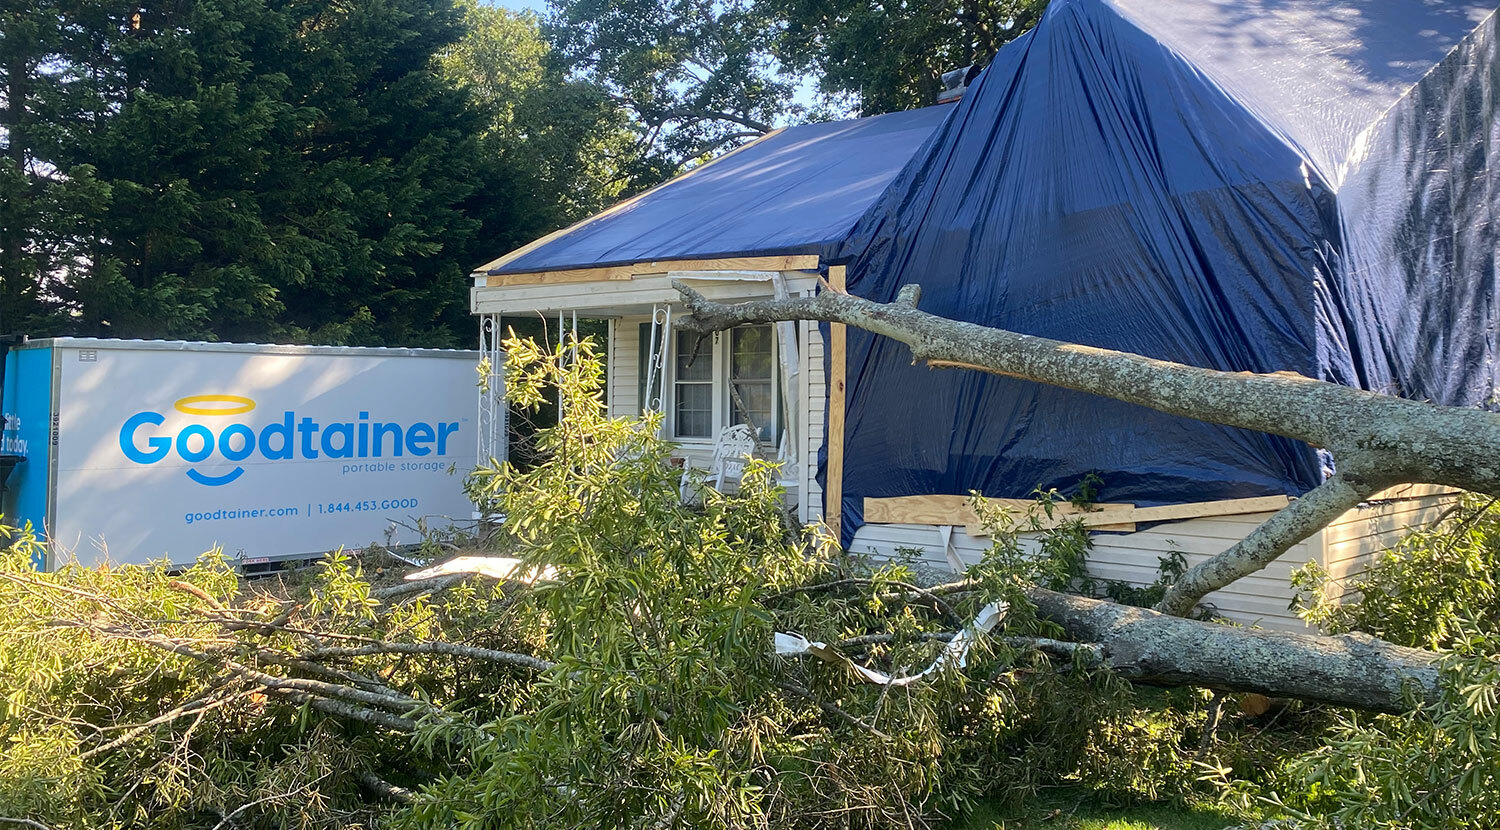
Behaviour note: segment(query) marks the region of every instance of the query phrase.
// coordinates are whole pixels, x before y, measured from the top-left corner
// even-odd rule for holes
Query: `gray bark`
[[[1180,618],[1149,610],[1035,588],[1028,592],[1040,616],[1061,625],[1070,637],[1097,645],[1103,664],[1133,681],[1166,686],[1192,685],[1233,692],[1249,692],[1352,706],[1382,712],[1404,712],[1414,702],[1433,702],[1439,694],[1437,654],[1399,646],[1365,635],[1324,636],[1235,627]]]
[[[1157,606],[1158,611],[1179,616],[1187,616],[1200,600],[1209,593],[1264,568],[1300,541],[1309,537],[1380,489],[1380,485],[1365,482],[1349,472],[1342,470],[1303,497],[1293,501],[1226,551],[1192,567],[1172,585]]]
[[[1372,393],[1287,372],[1267,374],[1215,371],[1128,353],[1051,340],[944,318],[917,310],[920,288],[908,285],[890,305],[827,290],[817,296],[727,305],[708,301],[680,281],[676,284],[692,314],[677,325],[704,333],[744,324],[789,320],[822,320],[856,326],[907,343],[916,359],[934,367],[975,369],[1099,395],[1194,419],[1280,435],[1330,450],[1338,465],[1339,475],[1286,508],[1229,550],[1190,570],[1158,607],[1179,614],[1187,612],[1208,593],[1261,568],[1374,491],[1400,483],[1435,483],[1500,496],[1500,415],[1479,410],[1448,407]]]

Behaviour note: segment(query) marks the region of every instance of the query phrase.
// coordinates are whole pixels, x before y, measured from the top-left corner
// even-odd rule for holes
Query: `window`
[[[668,428],[673,438],[713,441],[726,426],[742,423],[753,425],[762,441],[775,446],[782,426],[780,375],[774,327],[768,325],[743,327],[700,339],[696,333],[673,331],[665,408],[670,415]],[[649,349],[649,324],[641,325],[641,387],[644,395]]]
[[[715,376],[714,343],[717,337],[700,338],[696,333],[676,332],[675,339],[673,374],[674,432],[678,437],[711,438],[715,437],[714,398],[713,392]]]
[[[729,425],[746,423],[756,430],[761,442],[771,442],[775,440],[774,428],[778,419],[775,393],[777,370],[774,352],[774,335],[770,325],[737,328],[730,331],[729,358],[729,370],[726,407],[730,413]]]

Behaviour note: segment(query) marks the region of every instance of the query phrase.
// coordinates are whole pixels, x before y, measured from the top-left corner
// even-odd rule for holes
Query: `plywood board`
[[[865,519],[866,523],[965,526],[970,535],[989,535],[973,532],[979,525],[979,518],[971,504],[971,497],[956,495],[927,495],[887,498],[868,498],[864,500]],[[1135,505],[1122,503],[1095,505],[1085,510],[1064,501],[1053,506],[1053,518],[1087,515],[1088,511],[1131,508]],[[987,504],[1024,515],[1037,505],[1031,500],[989,498],[985,500]],[[1133,523],[1118,523],[1096,529],[1128,531],[1135,529]],[[1055,521],[1049,522],[1043,519],[1044,526],[1055,526]]]
[[[818,268],[819,258],[815,255],[798,255],[709,259],[647,261],[625,265],[509,274],[493,274],[476,278],[476,283],[486,288],[632,280],[637,276],[685,272],[775,272],[812,270]]]
[[[1290,503],[1290,498],[1284,495],[1200,502],[1154,507],[1136,507],[1125,509],[1112,509],[1070,517],[1056,517],[1049,523],[1043,521],[1043,527],[1053,526],[1076,518],[1092,529],[1103,529],[1102,525],[1170,521],[1238,514],[1272,512],[1282,509]],[[970,526],[965,529],[972,535],[984,534],[982,527]]]
[[[825,521],[834,538],[841,539],[841,510],[846,408],[846,326],[840,323],[830,323],[830,376],[828,380],[828,450],[825,495]],[[841,293],[846,292],[846,270],[844,265],[830,266],[828,283],[832,290]]]

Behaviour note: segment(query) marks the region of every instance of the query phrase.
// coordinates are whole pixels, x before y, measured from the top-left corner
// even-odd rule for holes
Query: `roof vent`
[[[948,103],[956,101],[962,97],[970,83],[976,78],[983,69],[976,64],[945,72],[941,76],[943,88],[937,99],[937,103]]]

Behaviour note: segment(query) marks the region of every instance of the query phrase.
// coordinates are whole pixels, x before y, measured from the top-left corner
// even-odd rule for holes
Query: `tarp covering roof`
[[[922,309],[953,318],[1222,370],[1288,371],[1363,388],[1454,405],[1493,405],[1497,379],[1496,263],[1500,77],[1493,7],[1457,0],[1338,2],[1330,0],[1054,0],[1036,29],[1004,48],[920,154],[860,222],[842,249],[851,293],[888,302],[908,283],[922,285]],[[1037,487],[1068,487],[1097,472],[1105,501],[1157,504],[1304,492],[1324,480],[1328,460],[1300,442],[1185,419],[1102,398],[985,374],[914,367],[905,345],[850,329],[843,513],[846,544],[861,523],[864,497],[969,493],[1025,498]]]
[[[843,240],[864,211],[874,202],[953,107],[948,105],[846,121],[790,127],[655,189],[623,208],[598,215],[491,271],[498,274],[610,266],[647,261],[777,255],[818,254]]]

